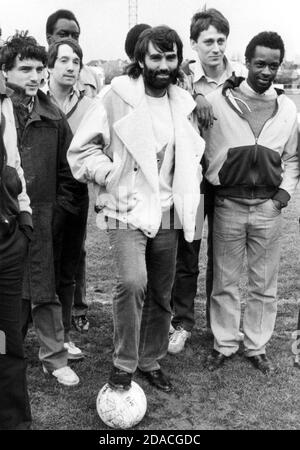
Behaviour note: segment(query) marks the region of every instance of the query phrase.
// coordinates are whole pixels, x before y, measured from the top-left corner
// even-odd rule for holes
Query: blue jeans
[[[246,251],[248,266],[248,296],[243,319],[244,345],[247,356],[252,356],[265,353],[265,347],[272,335],[275,324],[277,309],[276,295],[277,291],[277,278],[279,266],[280,254],[281,212],[276,207],[271,199],[255,206],[238,203],[227,198],[216,196],[215,203],[213,240],[214,258],[214,273],[213,290],[211,300],[211,325],[215,340],[213,348],[228,357],[239,349],[241,309],[239,290],[239,282],[242,272],[244,256]]]
[[[140,229],[121,229],[122,225],[117,229],[109,229],[109,238],[117,268],[117,285],[113,303],[114,333],[114,351],[113,360],[114,366],[131,373],[135,371],[137,366],[144,371],[149,371],[159,369],[159,360],[166,356],[168,345],[168,334],[171,315],[170,302],[171,290],[174,278],[178,230],[160,228],[154,239],[147,238]]]

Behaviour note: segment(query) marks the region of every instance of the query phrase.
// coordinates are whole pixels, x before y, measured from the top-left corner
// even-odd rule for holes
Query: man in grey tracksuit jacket
[[[239,330],[241,310],[238,288],[245,250],[247,254],[249,283],[247,304],[245,309],[243,325],[245,353],[255,367],[266,373],[271,371],[272,367],[265,355],[265,347],[271,336],[275,325],[277,281],[280,255],[280,241],[281,209],[286,206],[298,182],[299,172],[297,152],[297,117],[295,104],[272,85],[284,54],[284,46],[280,36],[271,32],[262,32],[251,40],[245,53],[248,72],[247,80],[240,78],[229,79],[221,91],[212,92],[207,97],[213,108],[216,119],[214,126],[205,133],[206,143],[205,157],[207,164],[206,179],[216,187],[214,226],[214,279],[211,303],[211,324],[214,337],[214,351],[209,358],[209,369],[214,370],[238,350],[239,342],[243,337]]]

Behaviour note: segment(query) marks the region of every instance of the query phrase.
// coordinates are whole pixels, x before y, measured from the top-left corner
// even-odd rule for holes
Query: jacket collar
[[[245,80],[245,78],[241,77],[237,77],[234,73],[231,77],[226,80],[222,88],[222,95],[226,96],[227,94],[228,96],[228,90],[231,90],[237,88],[241,83],[241,82]]]
[[[111,83],[111,87],[113,91],[132,107],[135,108],[139,106],[146,96],[145,91],[145,87],[143,77],[141,76],[137,79],[132,79],[126,75],[114,78]],[[172,84],[169,87],[167,92],[169,97],[170,103],[175,107],[181,108],[182,113],[187,116],[191,114],[195,107],[195,103],[191,96],[185,91],[177,86]]]
[[[43,92],[39,89],[37,93],[33,98],[32,119],[37,121],[41,117],[47,118],[51,120],[57,120],[61,119],[61,114],[58,108],[53,104],[48,96]],[[14,84],[8,84],[12,94],[10,95],[14,104],[16,105],[22,103],[22,99],[25,99],[26,95],[25,94],[25,90],[19,86]]]
[[[145,91],[144,81],[142,75],[137,79],[132,79],[125,75],[114,79],[111,84],[112,91],[118,95],[125,102],[133,109],[114,123],[113,127],[120,140],[124,143],[127,149],[137,163],[141,168],[150,185],[156,193],[159,189],[157,171],[157,167],[155,141],[151,117]],[[168,93],[174,128],[176,153],[180,152],[184,154],[194,151],[194,147],[189,148],[190,136],[196,134],[198,140],[198,136],[189,122],[188,117],[195,107],[195,103],[189,93],[172,84],[168,89]],[[184,139],[184,145],[181,144]]]
[[[229,92],[227,91],[233,90],[241,85],[241,83],[245,81],[245,88],[251,92],[255,93],[255,92],[249,85],[246,81],[244,77],[238,77],[234,74],[229,78],[227,79],[223,86],[222,91],[222,95],[227,96],[228,96]],[[269,89],[264,92],[263,95],[274,95],[274,91],[276,91],[277,95],[279,96],[285,93],[282,89],[276,88],[272,84]]]
[[[41,116],[39,117],[44,117],[51,120],[60,120],[61,118],[61,114],[59,109],[53,104],[51,100],[45,93],[40,90],[39,89],[35,98],[33,110],[34,115]]]
[[[10,88],[6,86],[5,80],[1,72],[0,75],[0,96],[10,96],[13,92]]]

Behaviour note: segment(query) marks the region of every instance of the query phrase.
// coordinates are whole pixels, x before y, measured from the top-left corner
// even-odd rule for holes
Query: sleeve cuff
[[[21,211],[18,217],[19,224],[22,225],[26,225],[32,228],[33,230],[33,226],[32,217],[30,213],[26,211]]]
[[[97,184],[101,186],[105,186],[106,177],[108,176],[112,168],[112,161],[111,163],[110,161],[106,163],[101,165],[101,168],[98,168],[95,173],[94,179]]]

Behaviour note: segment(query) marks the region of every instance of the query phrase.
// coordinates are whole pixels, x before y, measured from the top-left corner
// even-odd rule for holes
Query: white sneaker
[[[64,343],[64,347],[68,352],[68,359],[71,360],[79,360],[84,358],[84,355],[82,351],[77,347],[75,345],[73,342],[69,341],[69,342]]]
[[[59,369],[54,370],[51,374],[43,365],[43,370],[46,375],[51,375],[55,377],[59,383],[60,383],[67,386],[73,386],[78,384],[79,382],[79,378],[76,374],[69,366],[65,366]]]
[[[177,327],[173,334],[171,335],[169,339],[168,352],[172,354],[176,354],[182,351],[184,348],[186,340],[191,336],[191,333],[185,330],[181,327]]]

